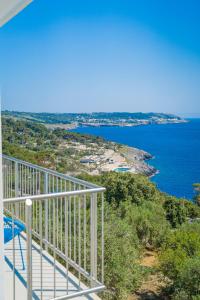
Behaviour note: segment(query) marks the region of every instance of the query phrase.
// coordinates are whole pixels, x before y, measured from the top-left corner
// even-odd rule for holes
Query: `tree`
[[[171,290],[175,298],[175,294],[177,300],[179,296],[184,294],[188,296],[182,299],[193,299],[193,296],[197,296],[200,292],[200,223],[195,223],[191,224],[185,224],[175,230],[170,232],[166,239],[165,243],[163,243],[159,260],[160,260],[160,268],[164,275],[168,277],[171,281]]]
[[[168,221],[169,221],[174,228],[184,223],[185,222],[189,219],[194,219],[200,217],[200,208],[192,202],[185,199],[179,199],[175,197],[170,196],[166,196],[166,199],[163,205],[164,208],[166,212],[166,217]]]
[[[114,209],[111,205],[105,204],[105,272],[105,283],[107,290],[104,294],[103,299],[124,300],[131,294],[131,292],[138,288],[142,280],[144,274],[142,267],[138,264],[139,258],[140,248],[139,241],[135,232],[132,227],[127,221],[119,218],[119,211]]]

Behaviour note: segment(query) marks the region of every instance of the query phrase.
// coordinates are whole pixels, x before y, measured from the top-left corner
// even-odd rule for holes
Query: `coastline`
[[[113,171],[122,172],[130,172],[136,174],[142,174],[147,176],[151,178],[160,173],[156,168],[149,163],[150,160],[154,158],[151,154],[141,149],[132,147],[127,145],[110,141],[106,141],[100,151],[98,151],[98,146],[94,142],[93,149],[93,154],[85,155],[80,159],[80,163],[82,166],[82,171],[86,171],[87,173],[96,175],[105,172]],[[126,127],[145,126],[154,124],[159,125],[176,124],[183,123],[187,123],[190,121],[183,119],[178,120],[176,119],[169,120],[163,120],[159,122],[157,121],[152,123],[134,124],[122,123],[124,124],[92,124],[94,123],[86,124],[87,123],[81,124],[77,122],[69,124],[45,124],[46,128],[53,130],[57,128],[72,131],[78,128],[89,127]],[[77,144],[74,148],[79,148]],[[90,147],[87,149],[91,150]],[[80,144],[80,149],[82,147]]]
[[[120,150],[122,154],[125,158],[127,160],[127,164],[130,168],[132,173],[139,174],[143,174],[149,177],[152,177],[156,175],[159,171],[154,167],[147,163],[150,160],[154,158],[151,154],[141,149],[124,145],[121,145],[121,149]]]
[[[106,172],[110,172],[114,171],[119,172],[130,172],[134,174],[142,174],[151,177],[157,174],[159,172],[155,168],[146,162],[154,157],[151,154],[143,150],[136,148],[109,141],[106,141],[100,148],[97,144],[89,145],[92,146],[92,154],[86,155],[81,158],[80,162],[84,170],[88,173],[92,175],[97,175]],[[76,143],[76,149],[84,146]],[[91,149],[86,147],[87,150]]]
[[[185,119],[160,119],[158,120],[153,120],[155,121],[149,120],[145,120],[139,121],[141,120],[136,120],[136,122],[132,122],[124,121],[116,122],[112,121],[108,122],[82,122],[72,123],[71,125],[76,127],[73,128],[84,127],[130,127],[145,126],[154,124],[159,125],[173,124],[188,123],[189,121]]]
[[[99,174],[105,172],[113,171],[122,172],[130,172],[136,174],[142,174],[148,176],[150,179],[161,172],[147,162],[154,158],[154,156],[146,151],[141,149],[119,143],[114,142],[110,140],[104,144],[104,153],[103,155],[99,153],[96,147],[94,147],[94,152],[92,155],[88,155],[82,158],[80,162],[84,163],[88,173],[92,175]],[[155,123],[139,124],[123,124],[123,126],[114,124],[110,125],[106,124],[80,124],[79,123],[73,124],[73,126],[67,129],[65,123],[65,130],[73,130],[78,128],[89,127],[106,127],[104,126],[113,127],[127,127],[144,126],[154,124],[158,125],[175,124],[184,123],[188,123],[188,120],[180,119],[181,120],[174,119]]]
[[[147,174],[151,179],[158,186],[160,190],[175,196],[190,199],[194,198],[193,183],[195,182],[199,182],[200,158],[197,154],[200,148],[199,131],[200,133],[200,117],[199,119],[189,120],[189,122],[184,124],[165,125],[161,126],[141,126],[137,128],[119,128],[113,127],[113,129],[109,128],[81,128],[73,131],[83,134],[85,133],[90,135],[101,136],[108,141],[114,141],[117,143],[131,147],[136,147],[149,152],[149,153],[153,155],[143,162],[154,167],[158,170],[149,170],[147,171],[139,161],[139,168],[138,173]],[[131,163],[130,159],[127,164]]]
[[[135,123],[126,121],[122,122],[116,122],[112,121],[108,122],[72,122],[67,124],[61,123],[43,123],[47,128],[52,130],[56,128],[64,129],[67,130],[71,130],[79,128],[90,127],[132,127],[145,126],[154,124],[159,125],[173,124],[188,123],[189,121],[190,120],[182,119],[161,119],[157,120],[153,120],[155,121],[149,120],[141,120],[143,121],[138,120]]]

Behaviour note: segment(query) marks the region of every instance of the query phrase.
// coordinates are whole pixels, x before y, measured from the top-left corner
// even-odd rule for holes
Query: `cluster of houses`
[[[114,162],[114,160],[110,158],[106,158],[102,155],[98,155],[100,156],[88,156],[81,159],[80,158],[80,163],[85,164],[98,164],[96,165],[100,164],[105,163],[113,164]]]

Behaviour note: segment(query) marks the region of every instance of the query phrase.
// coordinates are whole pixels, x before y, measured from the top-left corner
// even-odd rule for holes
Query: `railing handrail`
[[[19,163],[32,168],[39,170],[39,171],[48,173],[48,174],[56,176],[66,180],[69,180],[73,182],[84,186],[90,188],[97,188],[101,187],[97,185],[86,181],[81,179],[76,178],[72,176],[60,173],[56,171],[30,163],[13,157],[8,156],[4,154],[3,153],[2,157],[8,160]]]
[[[82,296],[94,293],[100,292],[104,290],[105,288],[105,286],[103,285],[101,286],[89,289],[74,293],[75,294],[73,294],[57,297],[50,300],[63,300],[72,299]]]
[[[32,195],[28,195],[20,197],[9,198],[3,199],[3,203],[16,203],[20,202],[25,201],[28,199],[33,200],[31,201],[38,200],[44,200],[54,198],[60,198],[73,196],[80,195],[90,194],[94,193],[103,192],[106,190],[104,187],[98,187],[98,188],[82,190],[68,191],[64,192],[52,193],[46,194]]]

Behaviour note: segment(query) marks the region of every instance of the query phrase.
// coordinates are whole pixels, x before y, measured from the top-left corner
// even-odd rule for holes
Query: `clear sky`
[[[144,111],[167,112],[190,115],[200,112],[200,0],[35,0],[31,5],[0,30],[0,80],[3,97],[3,109],[24,111],[73,112],[114,111]]]

